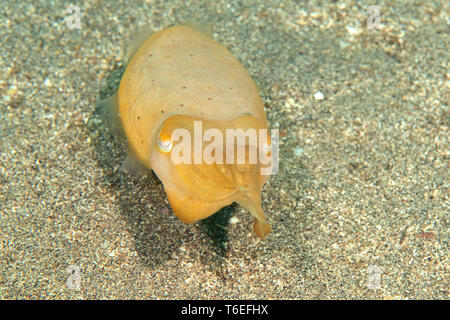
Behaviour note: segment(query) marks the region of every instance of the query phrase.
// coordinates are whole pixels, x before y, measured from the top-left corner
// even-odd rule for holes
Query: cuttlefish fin
[[[149,169],[144,166],[133,154],[133,153],[129,151],[127,157],[123,163],[122,164],[119,170],[122,172],[141,177],[146,175],[149,173]]]
[[[164,186],[165,190],[172,208],[177,217],[181,220],[186,223],[193,223],[199,220],[205,219],[214,213],[218,211],[223,207],[229,205],[233,202],[232,199],[226,198],[221,201],[208,202],[200,200],[194,199],[185,195],[174,188]]]
[[[125,137],[118,110],[117,97],[116,93],[110,97],[99,100],[96,103],[97,108],[96,109],[109,125],[110,130],[119,138],[125,139]]]
[[[201,32],[210,38],[213,39],[213,36],[212,27],[209,23],[200,21],[198,22],[187,21],[181,24],[181,25],[189,27]]]
[[[128,64],[131,60],[140,47],[142,46],[145,41],[155,33],[154,29],[148,24],[143,27],[134,35],[133,36],[128,48],[126,56],[126,64]]]

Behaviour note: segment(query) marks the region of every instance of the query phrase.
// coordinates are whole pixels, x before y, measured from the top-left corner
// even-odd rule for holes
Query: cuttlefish
[[[258,88],[245,68],[225,47],[213,40],[212,36],[194,27],[179,25],[154,33],[143,40],[128,62],[115,98],[118,116],[129,146],[129,154],[137,163],[153,170],[162,182],[173,211],[183,222],[192,223],[212,215],[223,207],[236,202],[248,210],[254,217],[254,229],[259,238],[265,238],[271,229],[265,217],[261,204],[261,188],[270,175],[261,173],[264,165],[260,160],[261,155],[271,158],[271,143],[266,116]],[[244,139],[234,139],[235,145],[221,145],[230,129],[245,132],[268,132],[257,144],[248,137]],[[176,130],[192,135],[192,142],[185,136],[173,136]],[[240,146],[245,151],[239,162],[237,150]],[[195,143],[200,141],[200,152]],[[199,156],[210,155],[199,161]],[[257,159],[252,158],[252,153],[258,155]],[[180,158],[187,161],[173,161]],[[178,148],[182,143],[185,148]]]

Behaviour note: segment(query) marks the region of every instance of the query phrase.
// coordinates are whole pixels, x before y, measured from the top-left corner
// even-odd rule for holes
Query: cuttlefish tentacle
[[[245,190],[236,202],[248,210],[255,217],[254,224],[254,231],[259,237],[263,239],[269,234],[271,230],[271,226],[267,221],[261,205],[261,198],[259,190]]]

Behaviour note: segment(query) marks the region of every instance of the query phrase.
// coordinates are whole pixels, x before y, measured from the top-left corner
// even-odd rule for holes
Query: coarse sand
[[[0,299],[449,299],[449,100],[449,7],[447,1],[377,1],[377,7],[369,7],[374,1],[273,1],[82,1],[68,11],[72,1],[5,1],[0,1],[0,196]],[[260,87],[270,127],[280,129],[280,168],[262,189],[263,208],[273,231],[263,242],[253,234],[251,214],[235,204],[204,221],[188,226],[174,216],[161,183],[152,172],[142,178],[118,171],[126,156],[126,144],[112,134],[97,102],[115,93],[123,71],[128,44],[134,33],[147,24],[156,31],[185,21],[204,21],[212,26],[214,38],[226,46],[243,63]]]

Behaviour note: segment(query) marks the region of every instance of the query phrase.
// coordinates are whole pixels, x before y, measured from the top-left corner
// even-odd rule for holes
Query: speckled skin
[[[224,134],[227,129],[267,129],[267,121],[263,105],[257,87],[247,71],[237,59],[225,48],[200,31],[187,26],[176,26],[156,33],[147,39],[132,58],[122,78],[118,92],[118,110],[129,145],[130,153],[146,166],[154,170],[163,183],[173,210],[180,219],[188,223],[192,223],[210,216],[226,205],[237,202],[248,209],[255,217],[255,233],[263,239],[271,229],[265,218],[260,202],[261,187],[269,177],[261,175],[259,165],[175,165],[171,160],[170,153],[162,152],[158,145],[158,139],[162,139],[164,128],[192,128],[193,120],[201,120],[211,128],[220,128]],[[170,137],[171,131],[166,134]]]
[[[121,81],[118,93],[118,106],[124,130],[131,148],[140,161],[150,167],[150,147],[154,140],[163,121],[175,114],[184,114],[206,119],[221,120],[229,120],[248,113],[260,120],[267,126],[267,120],[257,87],[247,71],[237,59],[224,47],[201,32],[186,26],[176,26],[158,32],[145,41],[129,63]]]

